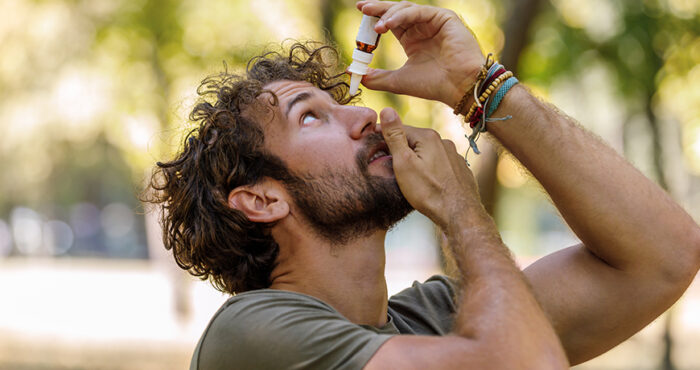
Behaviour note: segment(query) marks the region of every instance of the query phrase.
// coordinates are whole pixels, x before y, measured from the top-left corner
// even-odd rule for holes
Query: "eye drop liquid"
[[[357,48],[353,50],[353,61],[347,70],[351,73],[351,78],[349,94],[354,96],[357,92],[362,76],[366,74],[368,70],[368,66],[373,57],[372,53],[376,48],[378,44],[380,35],[374,31],[374,27],[379,19],[378,17],[363,15],[356,39],[356,44]]]

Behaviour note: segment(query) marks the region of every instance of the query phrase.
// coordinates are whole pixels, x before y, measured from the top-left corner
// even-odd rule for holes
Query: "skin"
[[[338,105],[325,93],[304,82],[280,81],[267,85],[281,100],[265,127],[267,149],[286,160],[291,169],[317,173],[328,167],[353,169],[354,154],[362,147],[362,138],[372,132],[382,132],[392,156],[370,164],[370,174],[395,178],[408,201],[443,230],[457,261],[465,291],[461,296],[453,333],[444,337],[396,336],[384,343],[365,368],[562,368],[593,358],[623,341],[657,317],[681,296],[700,268],[700,228],[668,195],[647,179],[604,143],[531,95],[526,89],[517,84],[506,96],[494,116],[513,115],[511,120],[488,124],[488,131],[519,159],[540,182],[582,243],[544,257],[522,272],[515,266],[493,223],[480,204],[474,178],[455,148],[433,131],[403,125],[394,110],[385,107],[378,126],[376,114],[367,108]],[[387,294],[384,273],[384,230],[356,239],[343,246],[333,246],[316,236],[280,183],[270,180],[257,185],[234,189],[228,198],[231,206],[243,211],[252,221],[277,222],[271,233],[280,246],[279,264],[272,274],[273,288],[310,294],[328,303],[354,323],[381,326],[386,322]],[[395,33],[408,57],[406,64],[396,71],[372,70],[362,79],[365,87],[436,100],[453,107],[473,83],[484,58],[474,37],[453,11],[404,2],[362,1],[356,5],[365,14],[382,17],[374,30]],[[302,92],[312,95],[286,113],[287,104]]]
[[[278,222],[271,232],[280,247],[277,267],[271,272],[272,289],[288,290],[312,295],[331,305],[351,321],[360,324],[383,326],[387,318],[387,292],[384,274],[384,240],[387,230],[378,230],[369,236],[354,240],[343,246],[333,245],[316,235],[310,226],[300,214],[290,196],[278,182],[270,180],[256,186],[233,189],[229,197],[231,205],[245,212],[251,220],[261,222]],[[340,105],[326,93],[306,82],[290,81],[278,81],[265,86],[277,95],[279,101],[271,117],[260,117],[264,121],[265,143],[268,150],[284,159],[291,170],[318,175],[329,167],[346,169],[350,174],[356,166],[354,157],[363,145],[362,139],[372,132],[377,132],[377,114],[369,108]],[[393,171],[389,165],[389,158],[381,158],[369,165],[369,174],[393,178]],[[285,108],[294,97],[307,92],[311,97],[295,104],[288,113]]]

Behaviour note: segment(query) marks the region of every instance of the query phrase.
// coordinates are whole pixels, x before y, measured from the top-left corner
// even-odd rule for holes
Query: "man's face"
[[[378,229],[387,229],[408,214],[412,209],[401,193],[394,177],[390,155],[382,136],[376,129],[377,114],[368,108],[338,104],[330,95],[307,82],[291,81],[276,81],[265,86],[279,98],[272,120],[264,125],[266,149],[284,161],[293,177],[285,184],[298,209],[319,235],[336,243],[343,243],[355,236],[365,235]]]

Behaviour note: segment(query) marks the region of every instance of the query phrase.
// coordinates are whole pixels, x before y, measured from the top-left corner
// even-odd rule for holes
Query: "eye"
[[[312,123],[319,118],[312,112],[307,112],[302,115],[302,125],[308,125]]]

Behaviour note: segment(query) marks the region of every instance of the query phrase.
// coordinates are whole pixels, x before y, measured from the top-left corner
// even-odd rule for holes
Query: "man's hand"
[[[572,364],[577,364],[603,353],[641,329],[677,301],[696,275],[700,266],[700,229],[693,219],[661,189],[646,178],[611,148],[558,112],[535,98],[524,87],[515,85],[505,96],[493,115],[513,117],[507,121],[487,123],[488,131],[528,169],[545,189],[565,220],[583,244],[554,253],[529,266],[525,272],[534,293],[557,333]],[[396,71],[372,71],[363,82],[367,87],[442,101],[453,107],[474,79],[484,59],[474,38],[451,11],[407,3],[364,1],[357,4],[363,13],[383,17],[374,30],[380,32],[393,31],[409,57],[405,65]],[[484,236],[483,232],[469,234],[467,229],[462,242],[454,231],[450,234],[463,248],[455,253],[457,260],[464,262],[459,271],[470,274],[482,267],[485,274],[501,267],[486,265],[491,261],[473,250],[482,244],[474,238]],[[414,191],[403,184],[414,174],[401,168],[403,159],[409,169],[416,166],[397,151],[395,155],[397,180],[408,198]],[[439,212],[428,201],[428,211]],[[474,224],[466,221],[463,226],[468,229]],[[422,171],[434,175],[435,168]],[[416,191],[415,198],[427,192]],[[414,156],[423,158],[414,148]],[[422,201],[411,197],[411,203]],[[471,312],[463,317],[476,317]]]
[[[381,17],[374,30],[380,34],[391,30],[401,44],[408,58],[405,64],[397,70],[391,71],[372,68],[362,81],[363,85],[370,89],[386,91],[440,101],[452,107],[456,105],[467,89],[472,86],[481,67],[486,62],[477,41],[454,11],[430,6],[417,5],[406,1],[397,2],[391,1],[359,1],[356,6],[363,14]]]
[[[448,227],[449,221],[461,214],[480,215],[485,216],[486,214],[480,201],[474,176],[466,165],[464,158],[457,153],[454,143],[448,140],[442,140],[435,130],[417,128],[403,125],[395,110],[386,108],[381,111],[380,117],[381,123],[380,128],[393,158],[393,166],[397,182],[406,199],[420,212],[427,216],[444,229]]]
[[[522,369],[561,369],[569,367],[561,345],[553,329],[499,236],[495,225],[483,208],[478,198],[475,181],[464,160],[456,151],[453,142],[442,140],[436,131],[403,126],[394,109],[386,108],[381,113],[380,129],[392,155],[396,179],[406,199],[418,210],[429,217],[442,228],[461,272],[460,283],[467,293],[459,295],[458,309],[451,334],[443,336],[395,336],[382,345],[366,365],[367,370],[394,368],[409,369],[442,368],[449,369],[473,368]]]

